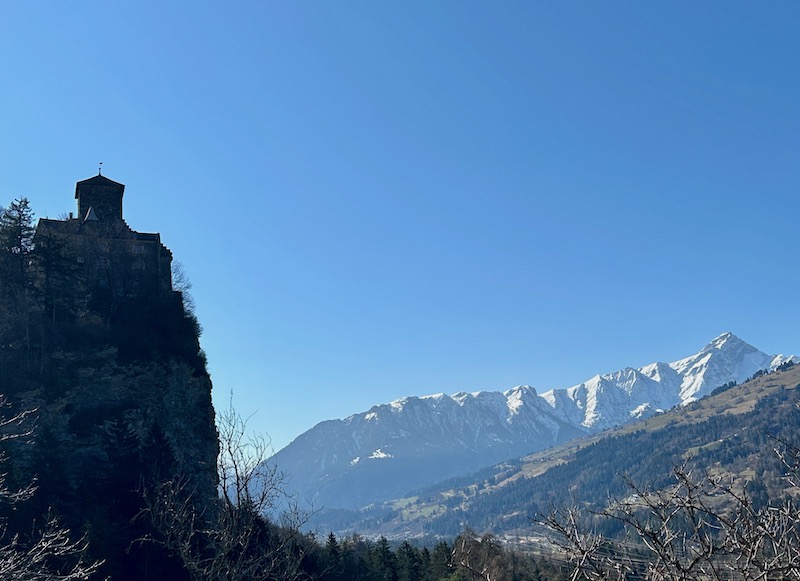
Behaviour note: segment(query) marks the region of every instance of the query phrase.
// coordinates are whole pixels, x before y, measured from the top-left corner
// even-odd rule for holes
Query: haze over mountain
[[[535,452],[584,434],[594,433],[699,399],[721,385],[743,381],[759,371],[771,370],[788,361],[799,362],[800,358],[765,354],[732,334],[725,332],[693,355],[670,363],[657,363],[596,376],[571,388],[550,390],[539,395],[532,386],[520,386],[501,392],[478,392],[405,397],[338,420],[325,421],[307,431],[273,457],[279,468],[292,476],[288,488],[318,506],[352,508],[400,496],[410,491],[454,476],[466,474],[501,461]]]

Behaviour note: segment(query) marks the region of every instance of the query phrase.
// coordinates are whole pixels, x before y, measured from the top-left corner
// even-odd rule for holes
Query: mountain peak
[[[529,385],[519,385],[502,392],[505,397],[507,398],[517,394],[522,393],[529,392],[535,395],[537,395],[536,389]]]
[[[736,346],[741,346],[745,345],[751,347],[751,346],[732,333],[730,332],[725,332],[714,339],[700,351],[702,353],[713,350],[719,350],[723,348],[730,348]]]
[[[701,352],[671,363],[653,363],[638,369],[627,367],[613,373],[599,374],[570,388],[549,390],[539,395],[533,387],[519,385],[504,391],[480,391],[405,397],[371,408],[368,412],[319,424],[275,455],[275,461],[294,478],[289,490],[333,507],[357,508],[367,503],[399,496],[442,479],[463,474],[509,458],[529,454],[581,434],[592,433],[697,400],[716,388],[732,382],[742,382],[757,372],[772,369],[796,357],[767,355],[727,331],[711,341]]]

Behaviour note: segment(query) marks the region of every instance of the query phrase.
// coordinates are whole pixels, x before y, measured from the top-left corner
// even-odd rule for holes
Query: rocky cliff
[[[211,384],[199,346],[196,320],[184,311],[178,296],[166,299],[133,301],[121,306],[109,323],[87,312],[54,324],[29,317],[31,341],[16,341],[0,351],[0,389],[10,404],[9,414],[31,409],[30,436],[7,442],[9,483],[19,487],[32,480],[36,482],[35,496],[10,518],[25,527],[52,508],[73,531],[86,531],[92,557],[107,561],[103,573],[115,579],[182,578],[180,568],[154,544],[140,541],[150,536],[142,494],[164,480],[181,480],[201,505],[216,497],[216,461],[218,446],[211,396]]]

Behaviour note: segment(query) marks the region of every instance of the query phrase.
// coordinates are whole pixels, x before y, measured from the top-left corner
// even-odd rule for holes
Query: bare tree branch
[[[8,531],[4,524],[0,526],[0,536],[4,541],[0,546],[0,579],[12,579],[22,581],[58,580],[71,581],[85,580],[97,572],[103,561],[86,562],[88,545],[84,537],[77,540],[72,540],[69,529],[62,527],[54,514],[47,514],[41,530],[33,529],[30,534],[23,535],[19,533],[8,536]],[[32,428],[25,429],[20,428],[35,414],[35,410],[27,410],[6,418],[0,419],[0,441],[25,438],[31,435]],[[0,474],[0,501],[13,507],[30,499],[36,490],[35,481],[19,489],[11,490],[6,485],[6,474]],[[5,397],[0,394],[0,409],[9,409],[10,407]],[[0,464],[6,459],[5,455],[0,454]]]
[[[219,496],[217,502],[205,506],[184,481],[169,481],[145,493],[146,513],[161,536],[145,539],[162,544],[177,556],[195,580],[228,581],[262,579],[298,580],[307,578],[302,569],[302,562],[306,552],[304,540],[299,530],[309,517],[296,509],[285,515],[280,525],[270,522],[265,515],[273,512],[287,501],[282,487],[283,475],[268,460],[271,450],[268,440],[262,436],[249,434],[246,421],[231,408],[219,415],[218,426],[221,453],[218,460]]]
[[[697,479],[685,464],[674,469],[675,484],[664,490],[647,490],[626,479],[631,494],[592,517],[598,519],[611,519],[621,524],[632,542],[607,540],[592,532],[586,532],[576,507],[554,511],[538,522],[555,534],[557,544],[568,558],[571,569],[571,579],[598,579],[702,580],[743,579],[747,580],[800,579],[800,511],[796,502],[791,499],[759,509],[755,508],[738,482],[708,475]],[[778,452],[792,479],[797,477],[800,456],[796,448],[786,447]]]

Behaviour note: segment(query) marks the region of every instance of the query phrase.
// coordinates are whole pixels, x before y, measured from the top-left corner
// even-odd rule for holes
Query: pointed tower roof
[[[122,203],[125,186],[99,174],[96,176],[76,183],[75,197],[78,201],[78,216],[85,220],[89,214],[90,207],[92,208],[97,220],[109,224],[123,219],[123,212]]]
[[[117,190],[121,193],[124,192],[125,185],[117,182],[116,182],[100,174],[78,182],[76,184],[75,198],[79,199],[81,191],[92,190],[99,188],[109,190]]]

